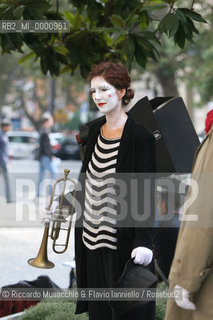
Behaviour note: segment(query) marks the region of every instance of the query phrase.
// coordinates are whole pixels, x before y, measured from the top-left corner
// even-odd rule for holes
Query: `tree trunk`
[[[20,97],[19,97],[21,101],[21,108],[23,108],[25,112],[25,114],[31,122],[35,129],[35,130],[39,132],[39,131],[41,127],[41,122],[34,119],[33,114],[30,114],[27,108],[27,106],[24,99],[23,94],[23,92],[21,96],[20,94]]]
[[[49,101],[48,108],[49,112],[53,115],[55,110],[55,105],[56,89],[56,79],[51,77],[49,80]]]
[[[193,91],[192,87],[188,84],[187,85],[187,91],[186,102],[188,111],[192,121],[194,123],[194,114],[193,110],[194,112],[193,105]]]
[[[175,97],[179,96],[179,94],[175,79],[175,77],[174,73],[170,72],[169,73],[164,66],[164,68],[160,68],[157,70],[156,70],[155,74],[161,85],[163,92],[164,96],[170,96]]]

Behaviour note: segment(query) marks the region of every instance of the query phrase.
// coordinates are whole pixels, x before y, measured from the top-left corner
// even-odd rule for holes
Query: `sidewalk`
[[[16,202],[7,204],[4,196],[4,181],[0,174],[0,266],[0,287],[23,280],[31,281],[36,279],[40,275],[48,275],[56,284],[62,288],[67,288],[69,285],[69,278],[70,268],[61,264],[65,261],[72,261],[74,257],[74,230],[72,230],[68,248],[66,252],[62,254],[57,254],[52,251],[52,240],[48,238],[48,258],[55,264],[55,268],[51,269],[41,269],[32,267],[27,263],[28,259],[36,257],[40,246],[43,234],[44,226],[40,221],[40,213],[50,201],[45,197],[35,198],[35,194],[32,190],[36,188],[38,173],[38,162],[30,160],[14,160],[11,164],[10,170],[11,187],[12,195],[16,195],[13,197],[20,200]],[[64,168],[71,168],[72,177],[77,177],[81,166],[81,161],[62,161],[58,169],[57,178],[63,177]],[[17,189],[17,180],[24,181],[23,186],[33,186],[30,188],[25,188]]]
[[[21,200],[16,202],[10,203],[6,203],[6,199],[2,196],[0,196],[0,227],[41,227],[40,216],[40,212],[45,208],[47,204],[47,200],[45,197],[37,198],[33,200]]]
[[[1,208],[0,209],[0,254],[1,258],[0,267],[0,288],[6,285],[15,283],[21,280],[26,280],[31,281],[36,279],[40,275],[48,275],[56,284],[62,288],[67,288],[69,285],[69,276],[70,268],[62,265],[63,261],[72,261],[74,257],[74,230],[72,230],[69,243],[69,246],[66,252],[62,254],[57,254],[52,251],[52,240],[48,238],[48,259],[55,264],[55,268],[51,269],[41,269],[32,267],[27,263],[28,259],[36,257],[41,243],[44,227],[40,221],[39,208],[43,209],[47,203],[45,198],[34,199],[36,200],[30,204],[24,206],[23,203],[15,203],[7,204],[4,198],[0,197]]]

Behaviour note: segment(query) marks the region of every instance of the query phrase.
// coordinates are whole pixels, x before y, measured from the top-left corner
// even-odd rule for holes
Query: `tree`
[[[206,22],[192,7],[195,1],[192,1],[190,8],[178,7],[180,1],[176,0],[134,0],[130,1],[120,0],[68,0],[72,10],[61,12],[58,8],[54,8],[49,0],[22,0],[12,1],[0,0],[0,20],[15,19],[41,19],[67,19],[71,25],[68,33],[60,33],[55,34],[47,33],[0,33],[0,40],[2,53],[10,53],[17,50],[24,54],[23,48],[25,44],[31,51],[20,60],[22,61],[33,58],[40,61],[40,66],[43,73],[57,76],[64,72],[70,71],[73,75],[78,68],[85,79],[92,65],[102,60],[123,62],[130,71],[134,62],[145,68],[149,58],[155,61],[159,60],[162,34],[166,34],[181,49],[185,47],[186,40],[191,41],[198,32],[194,22]]]
[[[1,75],[0,80],[0,108],[6,105],[19,112],[20,118],[24,115],[28,118],[36,130],[39,130],[41,126],[41,114],[48,110],[56,115],[58,111],[67,107],[66,114],[71,113],[71,106],[74,111],[80,109],[81,103],[79,100],[82,96],[82,92],[84,92],[85,82],[80,75],[76,74],[72,78],[69,74],[64,74],[59,77],[43,76],[38,62],[32,65],[29,60],[22,64],[17,64],[18,59],[20,58],[20,54],[16,53],[11,55],[7,54],[0,58]],[[50,88],[52,79],[56,83],[55,87],[52,85],[53,97],[55,96],[55,105],[57,109],[55,113],[50,104],[52,99],[50,93]],[[63,118],[61,121],[65,121]],[[59,119],[56,121],[60,122]]]
[[[183,55],[183,51],[178,47],[174,46],[168,39],[164,37],[161,41],[164,44],[160,51],[161,59],[160,63],[150,62],[147,66],[147,71],[151,72],[155,76],[157,80],[161,85],[164,96],[177,96],[179,95],[177,83],[176,78],[176,74],[177,70],[183,68],[183,62],[180,58],[181,55]]]
[[[201,0],[196,1],[197,8],[202,8],[202,14],[209,23],[201,25],[199,29],[199,34],[196,35],[193,42],[188,42],[185,46],[183,50],[173,45],[172,42],[165,38],[163,40],[163,45],[160,53],[161,57],[161,63],[150,63],[147,69],[153,73],[160,81],[164,90],[164,95],[175,95],[175,82],[178,83],[178,81],[174,81],[174,78],[184,83],[187,88],[188,95],[189,100],[191,100],[191,107],[196,106],[202,106],[210,101],[213,101],[213,76],[212,72],[213,64],[213,36],[212,32],[213,16],[213,6],[212,2],[208,0],[204,2]],[[165,87],[164,78],[168,84]],[[187,103],[187,106],[190,110],[190,103]]]
[[[200,97],[200,105],[206,104],[210,101],[213,101],[213,75],[212,71],[213,65],[213,36],[212,32],[213,18],[213,4],[207,1],[204,6],[202,3],[204,13],[208,20],[208,26],[201,29],[200,35],[196,42],[196,45],[192,44],[189,51],[190,58],[187,63],[188,69],[187,76],[190,81],[191,85],[199,93]]]

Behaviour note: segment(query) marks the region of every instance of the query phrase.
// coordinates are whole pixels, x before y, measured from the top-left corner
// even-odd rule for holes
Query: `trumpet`
[[[59,211],[57,215],[54,214],[54,218],[52,222],[52,228],[50,231],[50,226],[51,222],[45,224],[45,226],[41,243],[39,251],[36,257],[28,260],[28,264],[34,267],[39,268],[49,269],[55,267],[54,263],[48,260],[47,250],[48,242],[48,236],[53,240],[52,244],[52,248],[55,253],[62,254],[67,250],[72,223],[72,219],[71,218],[74,212],[74,203],[76,195],[76,182],[72,179],[68,178],[70,170],[65,168],[64,173],[64,177],[57,180],[56,181],[53,186],[50,200],[49,205],[47,209],[50,210],[52,204],[54,199],[56,186],[59,182],[63,181],[63,186],[61,196],[60,195],[59,208],[55,211]],[[67,221],[64,217],[63,212],[63,200],[67,181],[71,181],[74,186],[73,199],[72,203],[69,207],[70,220],[67,228],[61,227],[61,224]],[[66,235],[64,243],[57,243],[57,241],[60,237],[61,230],[65,231]],[[57,249],[58,247],[62,247],[62,250]]]

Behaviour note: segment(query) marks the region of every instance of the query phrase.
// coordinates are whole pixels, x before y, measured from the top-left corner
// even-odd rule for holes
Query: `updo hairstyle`
[[[129,75],[127,71],[122,65],[109,62],[102,62],[97,65],[94,65],[89,75],[89,81],[91,82],[92,79],[96,77],[101,76],[109,83],[117,89],[119,90],[124,89],[126,89],[126,92],[122,99],[122,103],[123,105],[127,105],[134,96],[134,91],[130,88],[131,82],[130,76]]]

